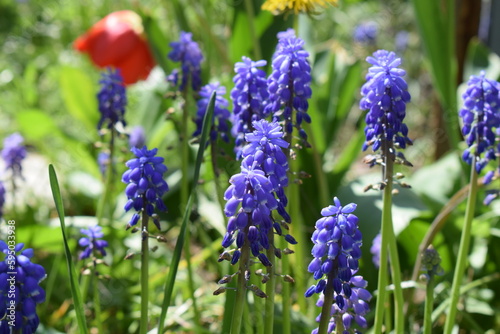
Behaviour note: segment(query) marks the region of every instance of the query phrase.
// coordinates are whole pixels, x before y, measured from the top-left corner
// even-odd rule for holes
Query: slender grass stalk
[[[424,311],[424,329],[423,334],[431,334],[432,330],[432,317],[434,298],[434,288],[435,284],[434,282],[434,278],[431,274],[430,277],[427,283],[426,292],[425,306]]]
[[[266,267],[269,278],[268,282],[266,284],[266,293],[267,297],[265,305],[264,330],[266,334],[273,334],[274,318],[274,308],[275,288],[276,284],[275,269],[276,264],[274,250],[274,234],[271,228],[268,233],[268,237],[270,245],[266,255],[270,262],[271,262],[272,266]]]
[[[245,239],[244,245],[241,248],[241,255],[239,261],[239,270],[237,283],[236,290],[236,294],[234,306],[230,334],[240,334],[244,308],[246,303],[247,288],[246,286],[245,273],[248,269],[250,258],[250,245],[248,239]],[[245,229],[245,233],[248,233],[248,225]]]
[[[149,217],[144,209],[142,215],[141,229],[140,234],[141,232],[141,306],[140,329],[140,334],[146,334],[148,331],[148,313],[149,291],[149,248],[148,225]]]
[[[451,298],[449,306],[448,313],[444,329],[444,334],[451,334],[455,320],[460,294],[460,286],[467,263],[467,256],[469,249],[471,234],[471,226],[474,215],[477,193],[478,187],[477,183],[478,175],[474,167],[472,167],[471,170],[469,196],[467,202],[464,225],[462,231],[456,266],[454,273],[451,291]]]
[[[182,91],[183,101],[182,112],[181,135],[182,140],[181,149],[181,168],[182,172],[181,187],[181,209],[186,207],[189,194],[189,176],[188,178],[190,156],[189,155],[188,127],[189,121],[189,109],[188,98],[189,94],[190,80],[187,81],[186,88]],[[188,286],[190,295],[193,305],[194,319],[196,326],[201,328],[199,308],[198,307],[195,295],[194,279],[191,261],[191,251],[190,247],[191,243],[190,236],[191,232],[189,226],[186,229],[185,234],[184,253],[187,266],[188,280]]]
[[[99,281],[97,273],[95,261],[94,263],[91,275],[92,275],[92,281],[94,289],[93,294],[93,298],[96,326],[97,324],[98,333],[104,333],[102,323],[102,314],[100,304],[100,295],[98,287],[98,283]]]
[[[282,307],[283,317],[282,334],[291,334],[291,320],[290,316],[291,312],[291,292],[290,283],[286,282],[282,282],[282,292],[281,290],[282,297]],[[281,260],[282,274],[288,274],[290,270],[289,259],[287,254],[283,254]],[[281,245],[282,250],[287,247],[287,243],[282,237],[280,241]]]
[[[395,311],[395,327],[396,333],[403,333],[404,331],[405,314],[404,313],[404,301],[403,290],[401,285],[402,281],[401,276],[401,271],[397,245],[396,237],[392,228],[392,221],[390,231],[391,235],[389,239],[389,251],[390,263],[392,279],[394,285]]]
[[[243,325],[244,331],[241,332],[247,334],[252,334],[254,333],[254,329],[251,317],[250,316],[250,308],[248,303],[245,303],[244,305],[243,316],[244,322],[243,320]]]
[[[216,141],[211,141],[210,145],[211,147],[211,160],[215,186],[217,199],[220,207],[221,209],[222,216],[225,222],[225,225],[227,225],[227,218],[224,212],[225,204],[224,197],[224,193],[222,188],[220,184],[220,174],[218,169],[217,160],[217,145]]]
[[[392,315],[392,305],[390,300],[391,294],[393,292],[386,294],[385,301],[385,308],[386,312],[384,312],[385,320],[385,329],[386,333],[391,333],[392,329],[393,318]]]
[[[254,298],[253,302],[254,306],[254,313],[253,311],[254,316],[252,320],[252,321],[255,325],[255,333],[258,334],[265,334],[264,328],[264,324],[262,315],[264,314],[264,301],[260,298]],[[253,278],[256,282],[253,284],[258,284],[259,279],[256,275],[252,275],[252,280]]]
[[[259,41],[257,35],[256,36],[257,31],[255,25],[255,19],[254,4],[252,0],[245,0],[245,9],[247,14],[247,18],[249,23],[249,28],[252,40],[253,44],[252,42],[253,47],[254,57],[258,60],[262,59],[262,54]]]

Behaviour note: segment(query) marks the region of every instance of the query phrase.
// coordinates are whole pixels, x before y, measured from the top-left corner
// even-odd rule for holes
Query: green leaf
[[[66,236],[65,218],[63,202],[58,182],[56,173],[52,164],[49,164],[49,175],[51,188],[56,208],[59,216],[65,251],[72,294],[79,331],[82,334],[88,334],[85,318],[84,308],[76,272],[73,263],[71,251],[68,245],[68,240]]]
[[[168,67],[167,56],[169,49],[168,42],[166,38],[156,22],[152,16],[148,15],[143,15],[143,22],[146,34],[148,38],[148,42],[153,53],[156,61],[165,73],[169,73]]]
[[[29,109],[21,111],[17,114],[17,122],[19,126],[21,131],[26,138],[33,141],[41,140],[48,136],[60,136],[61,134],[59,129],[57,125],[52,118],[47,115],[47,113],[37,109]]]
[[[96,93],[94,89],[94,84],[90,77],[82,70],[68,66],[63,66],[60,71],[60,86],[63,99],[65,103],[66,109],[73,117],[84,124],[87,128],[87,129],[95,131],[95,127],[98,122],[99,117]]]
[[[203,156],[208,138],[209,132],[213,122],[213,117],[216,95],[214,91],[211,96],[203,122],[202,133],[200,139],[195,166],[193,182],[193,188],[191,191],[187,205],[185,209],[182,223],[169,269],[169,271],[165,285],[164,296],[158,327],[158,333],[163,333],[163,328],[170,303],[180,260],[184,243],[184,239],[191,212],[191,208],[193,204],[199,178],[201,165],[203,161]]]

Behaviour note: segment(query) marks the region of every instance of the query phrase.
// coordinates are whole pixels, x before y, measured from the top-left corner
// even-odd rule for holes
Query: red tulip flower
[[[111,13],[95,24],[84,34],[78,38],[74,43],[74,48],[80,52],[89,54],[92,61],[95,65],[101,68],[108,67],[113,67],[119,69],[126,85],[135,83],[139,80],[147,78],[151,70],[155,64],[152,54],[144,35],[144,30],[140,16],[134,12],[126,10]]]

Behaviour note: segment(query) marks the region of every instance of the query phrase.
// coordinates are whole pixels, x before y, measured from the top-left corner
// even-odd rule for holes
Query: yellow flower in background
[[[271,12],[276,15],[292,11],[296,14],[300,12],[311,13],[313,12],[316,6],[320,6],[324,7],[329,4],[333,5],[337,5],[337,0],[267,0],[262,6],[262,10],[267,10]]]

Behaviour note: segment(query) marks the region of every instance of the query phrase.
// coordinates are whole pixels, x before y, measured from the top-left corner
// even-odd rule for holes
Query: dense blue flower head
[[[316,228],[312,236],[314,245],[311,252],[314,257],[308,267],[308,271],[314,274],[314,279],[319,281],[305,292],[305,297],[310,297],[316,293],[321,295],[317,305],[322,307],[327,284],[333,284],[333,303],[331,313],[330,328],[335,328],[336,315],[341,315],[344,329],[349,332],[353,320],[361,327],[367,327],[365,316],[369,309],[368,302],[371,298],[371,294],[365,289],[367,283],[360,275],[355,275],[359,268],[358,261],[361,257],[362,235],[358,228],[358,217],[351,213],[356,209],[356,204],[352,203],[342,207],[339,199],[335,197],[334,204],[322,209],[321,213],[323,217],[316,221]]]
[[[16,245],[8,245],[2,240],[0,240],[0,250],[7,255],[2,263],[0,261],[0,333],[17,333],[30,334],[35,333],[40,322],[36,310],[36,305],[45,301],[45,291],[41,288],[39,284],[46,276],[44,268],[40,265],[30,262],[34,254],[33,249],[28,249],[22,250],[25,244],[19,243]]]
[[[253,61],[247,57],[242,57],[242,62],[235,63],[235,70],[236,74],[233,79],[235,85],[231,92],[231,97],[234,106],[233,113],[233,120],[232,135],[236,138],[235,145],[235,150],[238,160],[241,156],[241,149],[245,142],[244,138],[245,134],[253,131],[252,122],[265,118],[264,109],[267,103],[269,95],[267,91],[267,77],[265,72],[258,68],[266,65],[266,60]]]
[[[366,117],[366,123],[365,134],[366,140],[363,147],[365,151],[370,145],[375,152],[380,148],[382,140],[393,142],[402,149],[412,144],[411,140],[407,137],[408,133],[408,128],[403,122],[406,115],[406,104],[411,100],[407,84],[403,78],[406,72],[398,67],[401,63],[401,59],[396,57],[395,53],[384,50],[377,50],[372,57],[368,57],[367,62],[373,65],[369,70],[366,76],[367,82],[362,86],[361,90],[362,98],[360,102],[360,108],[364,110],[368,110]]]
[[[79,245],[85,248],[79,257],[80,260],[88,258],[92,255],[96,256],[97,251],[99,251],[103,257],[107,254],[105,249],[108,245],[108,242],[102,239],[104,235],[102,231],[102,227],[97,225],[87,228],[89,229],[81,229],[80,232],[86,236],[79,239]]]
[[[171,42],[172,51],[167,55],[172,61],[181,63],[181,68],[182,76],[179,90],[183,91],[188,83],[189,79],[191,82],[191,86],[194,91],[198,91],[201,87],[201,63],[203,59],[202,53],[198,44],[192,40],[192,33],[181,31],[180,34],[179,41]],[[171,75],[169,82],[177,84],[179,74],[178,70],[174,70]]]
[[[367,21],[369,22],[364,22],[355,26],[353,33],[353,38],[356,42],[365,44],[374,45],[376,41],[378,30],[378,25],[372,21]]]
[[[193,136],[201,135],[204,117],[209,103],[210,97],[214,91],[216,94],[216,98],[213,116],[214,122],[210,134],[210,141],[216,141],[219,134],[224,141],[228,142],[229,124],[230,113],[228,109],[229,103],[224,96],[226,93],[226,88],[217,82],[208,84],[202,87],[199,93],[200,98],[197,102],[197,113],[195,118],[195,122],[197,126],[196,130],[193,134]]]
[[[496,81],[485,78],[485,73],[481,72],[480,76],[471,76],[468,82],[466,90],[462,96],[464,104],[459,114],[463,121],[462,133],[464,136],[468,147],[463,154],[463,160],[472,166],[473,163],[477,173],[480,173],[490,160],[495,160],[495,132],[500,126],[500,99],[499,94],[500,84]]]
[[[145,129],[141,126],[136,126],[134,127],[133,127],[129,135],[129,146],[132,147],[141,148],[146,144],[146,140],[144,130]]]
[[[127,213],[132,208],[136,211],[129,222],[127,228],[136,225],[140,218],[140,214],[144,209],[148,216],[154,217],[155,208],[161,211],[166,211],[167,209],[161,197],[168,191],[168,186],[163,177],[164,173],[167,171],[167,167],[163,164],[164,158],[156,156],[158,149],[148,150],[146,146],[140,149],[134,147],[130,150],[135,154],[136,158],[127,161],[126,165],[129,169],[123,174],[122,181],[128,185],[125,190],[128,200],[124,208]]]
[[[225,214],[230,218],[228,223],[227,232],[221,245],[226,248],[236,241],[237,250],[233,254],[231,262],[235,264],[239,259],[241,247],[248,241],[252,255],[258,258],[262,264],[269,267],[270,263],[262,249],[269,249],[270,245],[268,234],[273,228],[276,234],[283,235],[281,224],[273,218],[272,211],[276,210],[283,218],[286,224],[291,220],[285,209],[287,201],[283,188],[289,183],[286,174],[288,167],[285,155],[281,151],[281,147],[287,147],[288,143],[284,141],[280,126],[275,122],[269,123],[265,120],[253,121],[254,132],[246,135],[248,144],[243,148],[243,158],[241,162],[241,172],[232,176],[230,180],[230,185],[226,191],[224,197],[227,202],[225,208]],[[295,239],[288,234],[283,236],[288,243],[295,244]]]
[[[26,148],[23,143],[24,143],[24,138],[18,133],[14,133],[4,139],[2,152],[1,153],[6,165],[6,170],[11,169],[14,176],[21,176],[22,168],[21,164],[27,154]]]
[[[3,216],[3,211],[5,203],[6,190],[5,189],[4,185],[2,181],[0,181],[0,220]]]
[[[99,93],[97,94],[99,109],[101,116],[97,126],[99,130],[104,126],[105,126],[109,129],[113,128],[119,122],[126,126],[124,118],[125,109],[127,104],[126,90],[123,81],[123,79],[118,69],[114,70],[109,68],[106,71],[102,72],[100,82],[101,87]]]
[[[311,81],[311,67],[308,60],[309,53],[303,49],[304,41],[294,35],[293,30],[278,34],[280,38],[272,62],[272,72],[268,79],[269,102],[265,108],[265,114],[273,113],[275,119],[283,120],[287,121],[287,128],[285,129],[288,133],[292,132],[294,126],[299,130],[299,134],[305,141],[308,137],[301,127],[302,122],[310,122],[310,117],[307,113],[308,107],[308,99],[312,96],[312,91],[310,87]],[[292,113],[294,109],[296,112],[294,121],[292,118]]]

